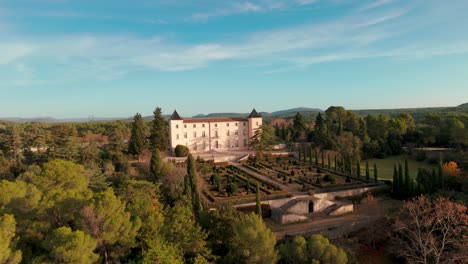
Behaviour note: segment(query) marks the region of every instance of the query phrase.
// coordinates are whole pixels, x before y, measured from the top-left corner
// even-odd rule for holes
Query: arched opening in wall
[[[309,201],[309,213],[315,212],[314,211],[314,202],[313,201]]]

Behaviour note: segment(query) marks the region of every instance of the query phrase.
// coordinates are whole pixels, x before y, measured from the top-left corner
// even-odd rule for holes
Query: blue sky
[[[272,111],[302,106],[326,109],[329,105],[341,105],[350,109],[386,108],[432,106],[454,106],[468,101],[468,1],[376,0],[253,0],[247,1],[119,0],[0,0],[0,117],[35,117],[39,116],[66,117],[126,117],[138,112],[149,115],[156,106],[161,106],[166,114],[176,108],[183,116],[213,112],[249,112],[254,106],[260,111]]]

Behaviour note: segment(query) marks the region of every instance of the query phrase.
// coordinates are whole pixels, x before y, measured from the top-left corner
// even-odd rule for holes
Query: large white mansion
[[[183,145],[189,148],[190,151],[195,153],[204,152],[215,150],[223,151],[230,150],[245,150],[249,148],[249,139],[253,136],[255,132],[262,124],[262,118],[254,108],[250,115],[246,118],[233,118],[229,117],[223,118],[187,118],[183,120],[175,110],[169,120],[170,136],[170,144],[172,152],[177,145]]]

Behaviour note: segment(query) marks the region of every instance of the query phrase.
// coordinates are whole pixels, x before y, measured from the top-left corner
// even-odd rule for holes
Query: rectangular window
[[[247,135],[247,130],[245,128],[243,131],[243,135]]]
[[[257,127],[259,124],[259,122],[256,122]]]
[[[205,124],[202,124],[202,127],[205,128]]]
[[[235,146],[236,148],[239,147],[239,142],[237,141],[235,141]]]
[[[197,134],[196,132],[193,132],[193,137],[196,138]]]
[[[187,128],[187,125],[184,125],[184,128]]]
[[[187,138],[187,132],[184,132],[184,138]]]
[[[238,135],[238,130],[235,130],[235,135]]]
[[[206,143],[207,142],[203,141],[202,146],[203,150],[207,149],[206,148]]]
[[[244,139],[244,143],[243,141],[244,144],[244,147],[247,147],[247,139]]]
[[[215,127],[217,127],[217,124],[214,124]]]
[[[235,123],[236,128],[238,125],[238,123]]]
[[[176,129],[180,128],[179,127],[179,125],[176,125]]]
[[[196,150],[197,150],[197,146],[198,148],[197,143],[194,143],[193,149]]]
[[[193,124],[193,128],[196,128],[196,124]]]
[[[243,126],[246,126],[246,122],[243,122]]]
[[[176,138],[178,141],[179,138],[179,134],[176,134]]]
[[[202,137],[206,137],[206,135],[205,131],[202,131]]]
[[[226,126],[229,127],[229,123],[227,123]]]
[[[230,131],[228,129],[227,133],[227,136],[230,136]]]

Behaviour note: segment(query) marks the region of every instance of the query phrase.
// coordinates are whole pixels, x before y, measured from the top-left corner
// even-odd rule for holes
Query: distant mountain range
[[[467,103],[454,107],[439,107],[417,108],[387,109],[376,109],[354,110],[359,116],[385,114],[390,116],[394,116],[406,112],[412,114],[417,120],[426,114],[432,112],[444,114],[455,112],[463,112],[468,113],[468,103]],[[25,118],[13,117],[6,117],[4,118],[0,117],[0,120],[5,121],[24,123],[32,122],[45,123],[83,122],[98,121],[132,120],[132,117],[98,118],[91,117],[85,118],[70,118],[58,119],[50,117]],[[298,107],[290,109],[271,112],[259,112],[267,121],[275,118],[291,118],[298,112],[302,114],[315,114],[324,111],[317,108]],[[199,114],[192,117],[193,118],[204,118],[227,117],[240,117],[244,116],[247,117],[250,113],[212,113],[208,114]],[[153,116],[145,116],[144,120],[152,120]],[[165,115],[164,118],[169,118],[171,115]]]

